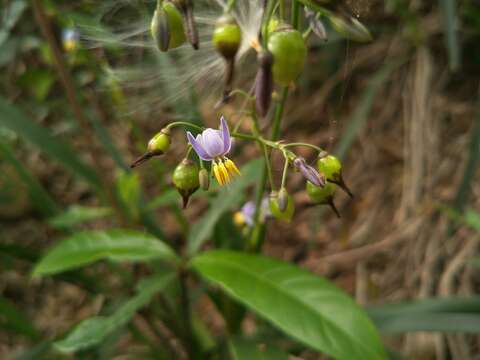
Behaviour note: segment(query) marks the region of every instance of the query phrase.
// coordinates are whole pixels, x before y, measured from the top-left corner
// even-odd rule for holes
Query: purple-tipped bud
[[[296,157],[293,162],[295,166],[302,174],[305,178],[313,184],[319,187],[324,187],[326,183],[325,176],[320,174],[315,168],[307,164],[304,158],[300,157]]]
[[[273,87],[273,83],[272,66],[274,61],[273,56],[270,52],[267,51],[259,53],[258,58],[258,62],[259,66],[255,82],[256,111],[260,116],[264,117],[268,112],[271,103]]]

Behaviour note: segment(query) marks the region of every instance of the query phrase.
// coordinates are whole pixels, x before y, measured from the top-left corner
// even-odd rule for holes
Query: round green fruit
[[[199,188],[199,170],[197,164],[190,160],[184,159],[175,169],[172,177],[173,183],[179,192],[182,197],[183,201],[183,207],[185,208],[188,202],[189,197]]]
[[[226,14],[219,18],[216,24],[213,34],[212,41],[215,47],[220,54],[224,57],[228,59],[234,58],[240,47],[242,39],[242,35],[241,30],[239,26],[235,20],[231,15]]]
[[[318,169],[320,173],[324,174],[328,180],[339,181],[341,180],[341,174],[342,166],[340,160],[336,157],[332,155],[328,155],[318,159],[317,164]]]
[[[148,153],[152,155],[161,155],[168,151],[170,147],[170,131],[167,129],[163,129],[158,133],[149,141],[147,149]]]
[[[271,33],[268,40],[268,50],[272,53],[274,58],[273,71],[273,77],[275,82],[283,86],[288,86],[291,82],[295,81],[303,70],[307,51],[305,43],[301,33],[295,29],[289,28],[282,27]]]
[[[336,185],[327,181],[326,185],[322,188],[315,185],[307,181],[306,186],[306,190],[309,198],[313,203],[318,204],[329,204],[334,194],[336,189]]]

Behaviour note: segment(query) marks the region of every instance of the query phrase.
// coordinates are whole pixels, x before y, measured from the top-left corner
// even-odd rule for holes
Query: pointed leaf
[[[212,251],[201,254],[192,260],[193,267],[202,275],[212,282],[221,286],[232,296],[258,313],[287,334],[313,348],[337,359],[385,359],[386,356],[377,331],[363,310],[345,293],[324,279],[287,263],[262,256],[228,251]]]
[[[172,250],[164,243],[152,236],[144,233],[122,230],[111,230],[109,231],[94,231],[77,233],[62,241],[47,253],[36,265],[33,272],[34,276],[53,274],[73,269],[103,259],[107,259],[115,261],[144,261],[152,259],[167,259],[172,260],[177,257]]]
[[[147,305],[155,294],[165,288],[172,280],[174,277],[171,273],[153,277],[154,281],[150,281],[139,289],[138,294],[119,307],[115,313],[109,316],[99,316],[90,318],[83,321],[76,326],[72,332],[67,335],[63,340],[57,341],[54,345],[59,351],[66,352],[72,352],[94,346],[102,342],[106,337],[119,328],[124,326],[128,323],[138,310]]]

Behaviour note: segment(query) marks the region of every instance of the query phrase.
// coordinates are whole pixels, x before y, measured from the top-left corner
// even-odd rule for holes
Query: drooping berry
[[[226,103],[229,99],[229,95],[232,89],[233,85],[235,65],[235,57],[241,45],[242,37],[241,29],[233,17],[229,14],[225,14],[217,20],[213,34],[212,41],[216,49],[225,60],[225,81],[223,98],[221,102]]]
[[[337,186],[334,183],[328,182],[326,184],[323,188],[314,185],[308,181],[306,185],[306,190],[309,198],[314,204],[325,205],[329,205],[338,217],[340,218],[340,215],[333,201],[333,197]]]
[[[217,51],[226,59],[230,59],[235,57],[240,47],[242,39],[242,35],[240,27],[232,16],[228,14],[224,14],[217,20],[213,34],[212,41]]]
[[[198,167],[196,163],[188,159],[183,159],[181,163],[176,167],[173,173],[172,178],[173,183],[182,197],[183,201],[183,209],[187,206],[189,198],[200,186],[199,181],[199,171]]]
[[[269,199],[269,205],[271,213],[275,218],[286,222],[290,222],[294,214],[295,210],[294,202],[292,196],[289,195],[286,202],[287,204],[284,210],[281,211],[279,202],[278,193],[272,192]]]
[[[170,49],[176,48],[183,44],[186,40],[182,17],[182,15],[174,4],[170,2],[164,2],[158,6],[154,13],[151,24],[151,32],[157,46],[160,50],[165,52]]]
[[[273,55],[274,61],[272,71],[273,69],[273,77],[275,82],[283,86],[287,86],[298,78],[304,67],[307,50],[304,40],[301,33],[287,25],[282,25],[277,27],[277,29],[271,33],[268,39],[268,49]]]
[[[342,172],[342,164],[338,158],[332,155],[326,154],[320,154],[317,164],[318,170],[325,175],[328,181],[336,184],[346,192],[349,196],[353,198],[353,194],[350,190],[346,185],[343,179]]]
[[[168,128],[164,128],[158,133],[148,142],[147,151],[146,153],[134,161],[130,166],[132,168],[136,167],[141,164],[147,161],[153,157],[162,155],[167,152],[170,147],[170,131]]]

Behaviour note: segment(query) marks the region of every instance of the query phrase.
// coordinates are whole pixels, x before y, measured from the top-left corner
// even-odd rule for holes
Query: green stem
[[[300,3],[296,0],[292,0],[292,26],[296,29],[300,28],[299,27],[300,17]]]
[[[288,171],[289,164],[289,160],[286,154],[284,154],[285,160],[284,168],[283,170],[281,184],[281,189],[285,187],[286,179]]]
[[[298,142],[296,143],[291,143],[283,145],[283,148],[293,147],[300,146],[311,148],[319,152],[323,152],[324,150],[321,148],[312,144]]]
[[[265,231],[263,231],[263,225],[260,221],[260,217],[262,200],[267,181],[267,173],[269,169],[269,165],[266,164],[263,168],[260,181],[257,190],[255,202],[255,208],[254,225],[250,235],[249,243],[252,248],[258,251],[260,248],[264,240]],[[276,107],[274,121],[271,137],[271,141],[268,142],[270,146],[278,139],[280,131],[280,126],[288,94],[288,87],[283,87],[281,98]],[[277,149],[281,146],[277,144]]]
[[[205,129],[201,127],[192,123],[182,121],[178,121],[176,122],[171,123],[165,127],[167,128],[165,129],[170,129],[177,126],[186,126],[202,131]]]

